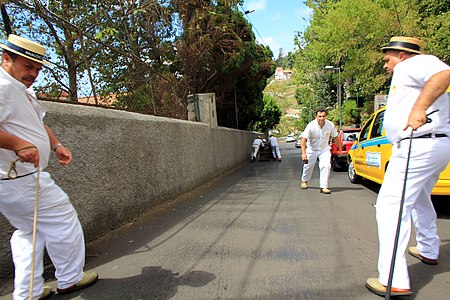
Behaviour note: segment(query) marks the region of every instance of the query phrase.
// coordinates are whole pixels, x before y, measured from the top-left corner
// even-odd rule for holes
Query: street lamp
[[[329,69],[338,70],[338,97],[339,113],[340,117],[339,118],[339,127],[341,130],[342,126],[342,98],[341,87],[341,83],[340,79],[341,69],[340,67],[336,67],[329,65],[325,66],[325,69]]]

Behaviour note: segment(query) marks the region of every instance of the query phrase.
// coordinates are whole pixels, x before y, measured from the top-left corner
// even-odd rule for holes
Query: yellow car
[[[383,128],[383,120],[386,107],[382,107],[372,115],[366,123],[361,131],[357,142],[355,142],[348,153],[348,177],[351,183],[358,183],[364,178],[382,184],[385,171],[388,165],[392,150],[392,146],[385,136],[385,132]],[[432,195],[450,195],[450,162],[441,174],[435,186],[432,191]]]

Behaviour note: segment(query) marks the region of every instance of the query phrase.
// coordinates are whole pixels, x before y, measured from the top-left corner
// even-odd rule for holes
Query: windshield
[[[360,132],[358,131],[355,131],[351,132],[344,132],[343,135],[343,141],[356,141],[358,139]]]

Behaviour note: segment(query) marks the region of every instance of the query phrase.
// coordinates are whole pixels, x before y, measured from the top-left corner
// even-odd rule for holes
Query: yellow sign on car
[[[383,127],[383,123],[385,107],[382,107],[372,115],[363,128],[359,136],[358,141],[354,143],[348,154],[348,174],[349,180],[353,183],[358,183],[363,178],[382,184],[384,176],[392,151],[392,146],[386,137]],[[432,191],[432,195],[450,195],[450,162],[441,174],[435,186]]]

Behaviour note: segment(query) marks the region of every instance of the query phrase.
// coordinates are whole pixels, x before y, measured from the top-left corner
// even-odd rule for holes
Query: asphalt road
[[[96,269],[101,278],[97,285],[67,296],[54,295],[51,299],[84,299],[97,300],[106,299],[267,299],[382,299],[366,291],[364,284],[367,277],[376,277],[377,250],[378,246],[374,204],[379,186],[375,184],[352,185],[344,172],[331,172],[331,195],[319,194],[317,170],[306,191],[299,187],[301,162],[300,150],[295,148],[293,143],[281,143],[283,162],[265,161],[250,163],[212,181],[129,224],[88,245],[88,258],[86,269]],[[427,266],[408,256],[413,295],[412,299],[449,299],[450,289],[450,214],[448,198],[435,198],[439,218],[438,223],[442,242],[440,264],[436,266]],[[11,298],[4,292],[0,300]]]

